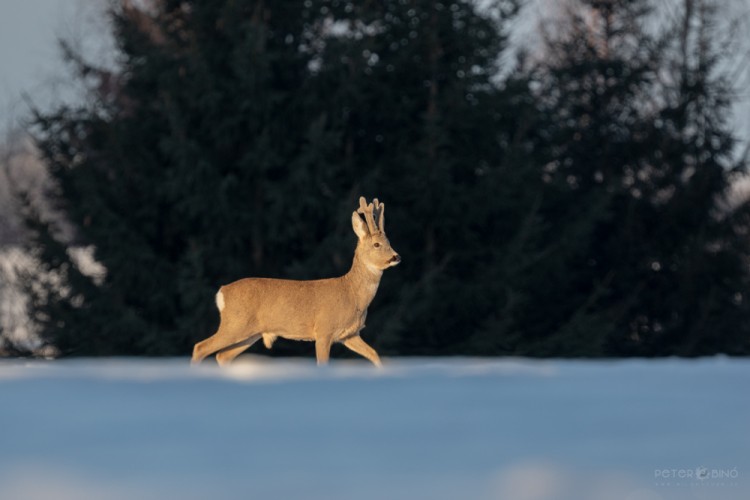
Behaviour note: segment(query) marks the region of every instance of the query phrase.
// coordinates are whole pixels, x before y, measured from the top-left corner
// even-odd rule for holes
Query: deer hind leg
[[[219,332],[206,339],[195,344],[193,351],[191,363],[196,364],[200,363],[205,358],[220,348],[216,344],[220,341]]]
[[[261,334],[254,334],[245,340],[222,349],[217,352],[216,359],[220,366],[225,366],[250,347],[261,338]]]
[[[245,334],[247,328],[241,328],[236,325],[228,324],[222,322],[219,327],[218,331],[210,337],[200,342],[196,343],[193,350],[192,363],[197,364],[207,357],[216,352],[248,339],[248,335]]]
[[[376,351],[363,340],[358,334],[343,341],[343,343],[347,348],[371,361],[375,365],[379,367],[382,366],[380,359]]]

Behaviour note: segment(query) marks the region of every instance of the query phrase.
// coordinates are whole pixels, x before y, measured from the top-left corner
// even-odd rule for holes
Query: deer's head
[[[359,239],[356,253],[370,269],[383,270],[401,263],[401,258],[394,250],[385,234],[384,225],[384,205],[376,199],[368,205],[364,197],[360,197],[360,208],[352,213],[352,222],[353,228]]]

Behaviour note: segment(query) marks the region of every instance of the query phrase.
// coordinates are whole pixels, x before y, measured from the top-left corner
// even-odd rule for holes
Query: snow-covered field
[[[558,361],[451,359],[390,359],[381,371],[359,361],[334,361],[330,367],[318,369],[311,360],[288,360],[248,357],[223,370],[209,363],[191,369],[186,359],[155,360],[129,359],[50,361],[0,361],[0,499],[27,499],[436,499],[575,500],[750,499],[750,360],[718,358],[696,360]]]

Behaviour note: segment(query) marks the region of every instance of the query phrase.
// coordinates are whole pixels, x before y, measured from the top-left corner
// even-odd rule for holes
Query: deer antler
[[[357,211],[360,214],[364,215],[370,234],[373,235],[383,231],[384,227],[384,204],[379,203],[377,198],[373,199],[373,203],[367,204],[364,197],[360,197],[360,206]],[[378,220],[378,224],[375,223],[376,219]]]
[[[377,225],[380,231],[381,232],[385,233],[384,224],[384,209],[385,207],[384,203],[380,203],[376,197],[373,201],[374,203],[374,210],[373,215],[375,220],[377,220]]]
[[[377,227],[375,223],[373,212],[374,208],[372,203],[367,204],[364,197],[360,197],[359,202],[360,202],[360,206],[357,211],[360,214],[364,215],[370,234],[376,234],[377,230]]]

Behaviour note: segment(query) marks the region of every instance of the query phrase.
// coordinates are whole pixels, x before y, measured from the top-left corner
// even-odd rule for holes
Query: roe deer
[[[376,293],[384,270],[400,263],[401,258],[392,248],[384,232],[384,205],[375,199],[369,204],[360,196],[360,208],[352,213],[352,224],[358,240],[351,269],[346,275],[334,278],[306,281],[259,278],[245,278],[221,287],[216,296],[216,303],[220,313],[220,324],[217,332],[212,336],[196,344],[193,351],[192,362],[197,363],[215,352],[218,364],[226,365],[261,338],[269,350],[277,337],[298,340],[315,341],[317,364],[327,364],[332,343],[339,342],[379,366],[380,360],[376,351],[361,339],[360,332],[364,327],[368,307]]]

